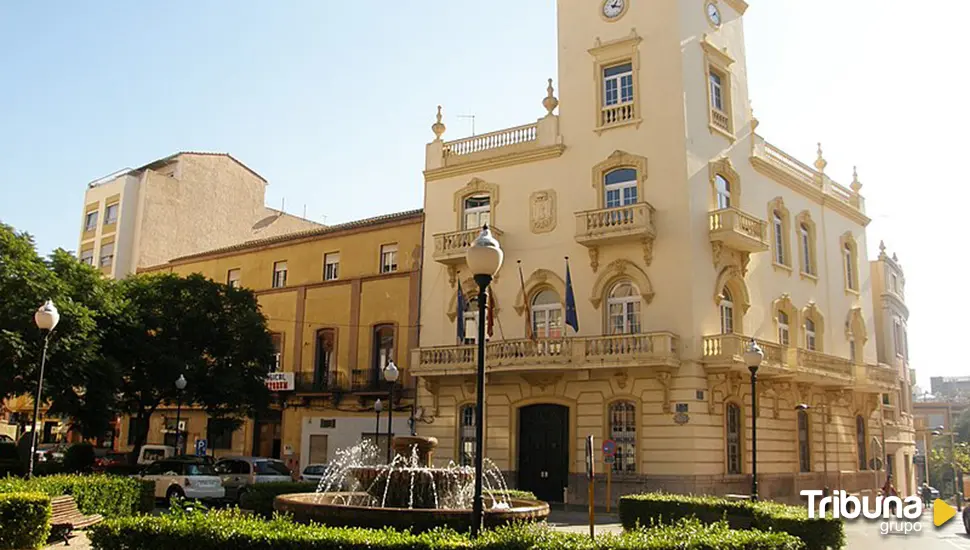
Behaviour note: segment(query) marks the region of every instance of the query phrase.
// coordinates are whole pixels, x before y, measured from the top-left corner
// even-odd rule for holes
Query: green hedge
[[[625,529],[634,529],[638,526],[670,523],[685,518],[695,517],[703,523],[711,524],[725,519],[732,529],[754,529],[789,533],[803,541],[809,550],[839,549],[845,544],[844,527],[841,520],[830,515],[823,518],[809,519],[807,508],[770,502],[754,502],[746,500],[730,500],[716,497],[684,495],[661,493],[622,496],[620,500],[619,511],[620,519]]]
[[[315,482],[273,482],[256,484],[247,488],[245,492],[240,499],[240,507],[265,517],[271,517],[274,511],[273,504],[274,498],[278,495],[300,493],[314,493],[319,485]]]
[[[63,475],[38,477],[28,480],[17,478],[0,479],[0,493],[23,492],[39,492],[51,496],[72,495],[77,503],[79,510],[85,514],[101,514],[107,518],[129,516],[134,514],[151,512],[154,508],[154,482],[132,478],[102,475]]]
[[[508,491],[509,497],[513,499],[532,500],[538,501],[539,499],[531,492],[522,490],[510,489]]]
[[[31,493],[18,493],[0,494],[0,550],[38,549],[43,547],[47,540],[50,533],[51,501],[49,496],[42,493],[33,492]]]
[[[485,532],[474,542],[465,535],[442,529],[418,534],[382,529],[338,528],[315,525],[301,525],[279,516],[267,521],[231,509],[211,511],[177,511],[169,515],[133,517],[109,520],[92,527],[89,535],[95,548],[102,550],[168,550],[172,548],[254,550],[345,550],[349,548],[435,550],[542,550],[547,549],[598,550],[616,549],[679,550],[804,550],[804,544],[798,539],[784,533],[767,533],[754,530],[744,531],[730,530],[725,522],[706,525],[697,520],[688,520],[650,530],[631,531],[620,535],[601,535],[593,542],[584,534],[555,532],[546,524],[515,525]]]

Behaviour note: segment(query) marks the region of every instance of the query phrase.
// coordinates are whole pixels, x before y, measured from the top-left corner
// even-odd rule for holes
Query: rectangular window
[[[894,320],[894,328],[893,332],[894,348],[895,353],[899,356],[903,355],[902,350],[902,335],[901,324],[898,320]]]
[[[273,361],[273,365],[271,365],[271,372],[280,372],[281,370],[283,342],[283,336],[279,333],[271,333],[271,339],[274,352]]]
[[[225,419],[209,418],[207,424],[207,439],[208,447],[212,449],[228,450],[232,449],[232,442],[234,430],[232,421]]]
[[[228,270],[227,275],[227,285],[231,288],[239,288],[240,284],[241,274],[241,270],[238,268]]]
[[[710,86],[710,99],[712,107],[717,110],[723,112],[722,80],[720,75],[712,71],[709,76]]]
[[[892,275],[891,273],[891,290],[896,293],[898,293],[899,292],[898,287],[898,280],[897,276],[894,272]]]
[[[782,219],[776,214],[773,221],[774,229],[776,261],[778,264],[787,265],[785,256],[784,243],[784,225]]]
[[[787,313],[780,311],[778,313],[778,327],[779,343],[783,346],[789,346],[790,342],[789,321]]]
[[[397,271],[398,266],[397,261],[397,256],[398,248],[397,244],[391,244],[387,245],[382,245],[380,252],[380,265],[381,273],[388,273]]]
[[[331,281],[339,278],[339,270],[340,256],[339,252],[325,254],[324,279],[326,281]]]
[[[633,100],[633,75],[631,63],[626,63],[604,69],[604,106],[610,106],[632,102]]]
[[[854,267],[854,254],[850,244],[845,245],[844,253],[846,284],[848,289],[856,290]]]
[[[90,265],[93,265],[94,261],[94,253],[93,249],[88,249],[86,250],[82,250],[79,256],[80,262]]]
[[[811,248],[811,241],[809,231],[806,227],[801,227],[801,237],[803,252],[803,256],[804,272],[808,274],[814,274],[814,266],[812,265]]]
[[[87,213],[85,219],[85,231],[91,231],[95,229],[97,225],[98,211],[94,210]]]
[[[484,224],[490,223],[490,196],[486,195],[480,196],[473,196],[464,200],[464,230],[482,228]]]
[[[112,266],[113,262],[114,252],[114,242],[102,245],[100,252],[99,261],[99,267],[108,267]]]
[[[282,288],[286,286],[287,272],[287,265],[286,261],[274,262],[274,267],[272,285],[273,288]]]
[[[119,204],[115,203],[106,207],[104,224],[108,225],[116,223],[117,220]]]

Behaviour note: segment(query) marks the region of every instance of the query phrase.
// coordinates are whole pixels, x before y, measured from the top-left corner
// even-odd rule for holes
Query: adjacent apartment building
[[[78,254],[82,261],[98,267],[107,277],[122,278],[140,268],[160,264],[173,258],[251,240],[315,228],[323,225],[264,206],[267,180],[230,155],[219,153],[180,152],[147,164],[139,168],[122,170],[88,184],[84,198]]]
[[[182,407],[181,417],[185,446],[191,451],[197,439],[207,439],[208,447],[215,456],[236,455],[270,456],[285,459],[293,469],[333,460],[336,450],[353,445],[363,438],[375,438],[375,400],[382,399],[384,407],[377,444],[385,447],[391,386],[383,378],[382,371],[392,360],[402,373],[395,386],[392,434],[408,434],[414,385],[409,374],[409,356],[417,344],[420,255],[423,213],[416,210],[251,241],[172,259],[162,264],[138,270],[142,273],[169,272],[184,275],[199,273],[215,281],[254,290],[275,342],[276,358],[270,384],[276,395],[274,409],[267,415],[247,420],[233,433],[198,409]],[[148,443],[176,443],[176,408],[174,404],[158,410],[148,433]],[[122,423],[118,449],[129,450],[133,442],[130,419]]]
[[[447,118],[439,106],[433,141],[427,145],[420,343],[410,365],[418,384],[419,433],[439,439],[435,461],[471,464],[474,457],[475,347],[478,291],[464,262],[465,250],[487,222],[505,250],[505,263],[492,284],[492,334],[487,343],[486,455],[506,473],[510,483],[550,501],[586,502],[584,438],[594,436],[598,473],[611,469],[613,496],[653,489],[710,494],[747,493],[752,469],[752,393],[742,351],[754,337],[765,352],[758,383],[757,462],[762,497],[796,501],[802,489],[872,490],[884,483],[883,456],[892,453],[899,492],[912,494],[915,483],[903,464],[913,455],[904,362],[883,342],[885,327],[877,316],[866,232],[869,222],[858,176],[848,173],[848,186],[835,182],[819,145],[814,163],[807,165],[764,139],[749,105],[743,22],[748,5],[742,0],[615,1],[558,0],[558,92],[550,78],[538,121],[469,138],[444,140]],[[575,296],[576,324],[565,324],[568,291]],[[617,444],[612,463],[597,449],[608,438]],[[597,500],[605,498],[605,478],[596,481]],[[459,289],[470,308],[459,312]],[[885,419],[899,419],[896,432]],[[458,324],[466,325],[460,342]]]

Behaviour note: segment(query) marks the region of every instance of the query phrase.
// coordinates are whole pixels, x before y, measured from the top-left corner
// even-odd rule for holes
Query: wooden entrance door
[[[541,500],[552,502],[561,502],[568,478],[569,455],[568,434],[569,410],[566,406],[547,404],[540,404],[523,407],[519,411],[518,480],[518,488],[532,492]]]

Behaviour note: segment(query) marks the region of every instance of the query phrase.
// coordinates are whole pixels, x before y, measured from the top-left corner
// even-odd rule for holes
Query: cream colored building
[[[125,169],[90,183],[85,192],[78,256],[83,261],[100,268],[105,275],[120,279],[140,268],[159,264],[176,257],[238,243],[256,238],[264,238],[323,226],[264,206],[267,180],[230,155],[217,153],[180,152],[134,169]]]
[[[494,333],[487,345],[487,454],[514,484],[552,501],[586,501],[584,439],[594,436],[598,473],[606,467],[599,445],[607,438],[618,442],[612,470],[613,496],[650,489],[714,494],[746,493],[751,485],[751,396],[742,347],[754,336],[767,354],[759,373],[758,466],[761,495],[778,500],[798,500],[799,490],[826,486],[860,492],[882,485],[884,476],[870,468],[871,459],[882,450],[882,393],[900,401],[900,362],[882,362],[865,228],[869,222],[858,176],[845,187],[828,175],[821,145],[812,166],[796,159],[755,133],[758,123],[750,109],[743,32],[744,0],[558,0],[558,91],[550,78],[542,119],[516,127],[463,139],[443,140],[447,118],[440,108],[433,129],[436,139],[427,145],[420,345],[412,360],[412,373],[419,378],[419,433],[440,439],[436,461],[471,461],[474,447],[475,354],[471,338],[459,346],[456,323],[465,322],[473,337],[476,314],[456,312],[458,282],[474,309],[476,289],[463,259],[466,248],[487,220],[505,250],[505,263],[494,282]],[[566,255],[574,289],[579,330],[564,326]],[[889,448],[904,458],[910,448],[901,434]],[[526,340],[527,313],[539,339]],[[605,479],[596,480],[597,501],[603,502]],[[897,482],[900,492],[911,492],[911,482]]]

